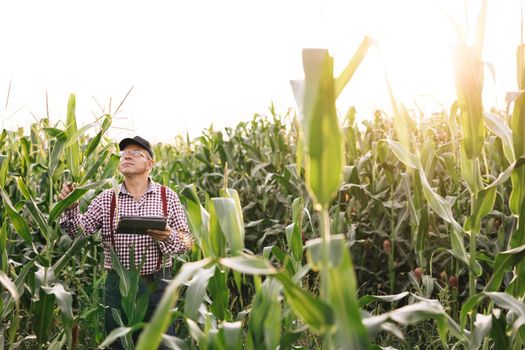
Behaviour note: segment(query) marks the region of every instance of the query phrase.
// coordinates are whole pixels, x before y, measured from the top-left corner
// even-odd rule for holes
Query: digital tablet
[[[161,230],[165,229],[167,221],[165,217],[148,216],[122,216],[119,221],[117,228],[116,233],[127,234],[148,234],[145,232],[149,229],[157,229]]]

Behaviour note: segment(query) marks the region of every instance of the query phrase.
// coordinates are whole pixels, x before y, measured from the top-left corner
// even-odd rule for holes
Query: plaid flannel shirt
[[[171,257],[175,254],[182,253],[190,249],[193,243],[193,239],[189,231],[184,211],[176,192],[166,187],[167,208],[168,212],[167,223],[171,229],[171,236],[166,241],[155,241],[148,235],[126,234],[114,234],[115,251],[119,260],[125,268],[130,269],[130,248],[134,246],[136,267],[139,263],[141,258],[145,254],[145,262],[141,271],[141,275],[147,275],[156,271],[160,253],[163,261],[161,267],[169,267],[173,264]],[[104,268],[112,269],[110,248],[111,244],[110,219],[110,211],[113,189],[106,189],[93,200],[84,214],[79,213],[78,206],[68,209],[62,214],[60,223],[72,238],[76,235],[79,229],[83,230],[84,234],[89,235],[101,229],[104,246]],[[161,193],[161,186],[150,180],[148,189],[138,201],[126,190],[125,185],[121,184],[114,216],[114,231],[117,226],[117,217],[124,216],[163,216]]]

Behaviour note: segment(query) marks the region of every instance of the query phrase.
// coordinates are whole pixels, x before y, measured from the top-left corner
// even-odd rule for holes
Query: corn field
[[[69,96],[66,121],[51,126],[45,117],[26,130],[3,131],[0,136],[0,291],[0,349],[103,349],[120,337],[130,339],[132,331],[143,330],[137,344],[127,343],[129,349],[154,349],[163,341],[174,349],[522,349],[525,345],[525,223],[519,219],[525,217],[525,94],[509,92],[506,110],[486,110],[483,105],[482,30],[475,45],[460,44],[455,51],[456,104],[430,116],[418,116],[397,103],[392,92],[393,116],[378,110],[370,119],[357,123],[354,108],[339,116],[334,103],[374,43],[366,37],[343,72],[334,78],[333,59],[326,50],[303,50],[305,80],[291,82],[299,110],[281,116],[271,107],[268,115],[255,114],[251,120],[220,131],[210,128],[194,139],[177,136],[172,144],[155,145],[156,164],[151,178],[179,192],[196,243],[191,251],[175,259],[174,277],[149,324],[134,316],[107,336],[103,330],[103,289],[106,273],[101,264],[103,251],[100,234],[71,240],[57,221],[69,204],[79,199],[82,212],[100,190],[111,187],[117,190],[118,145],[106,136],[114,117],[106,113],[84,127],[77,127],[75,95]],[[140,314],[137,291],[121,281],[120,287],[125,313]],[[518,87],[525,90],[525,45],[517,47]],[[56,199],[64,181],[79,185],[64,202]],[[127,282],[139,279],[137,270],[113,266]],[[177,338],[162,335],[172,319],[176,322]]]

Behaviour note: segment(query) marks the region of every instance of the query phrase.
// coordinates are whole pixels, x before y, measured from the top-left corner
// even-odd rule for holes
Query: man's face
[[[130,144],[124,148],[121,152],[121,156],[119,166],[119,171],[125,176],[148,174],[152,168],[154,163],[149,154],[147,150],[140,146],[135,144]]]

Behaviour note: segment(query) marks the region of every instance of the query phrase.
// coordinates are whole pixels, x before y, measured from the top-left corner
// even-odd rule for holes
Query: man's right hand
[[[75,185],[71,182],[64,184],[61,192],[59,193],[58,198],[61,201],[68,197],[74,190],[75,189]],[[76,202],[69,207],[72,208],[79,204]]]

